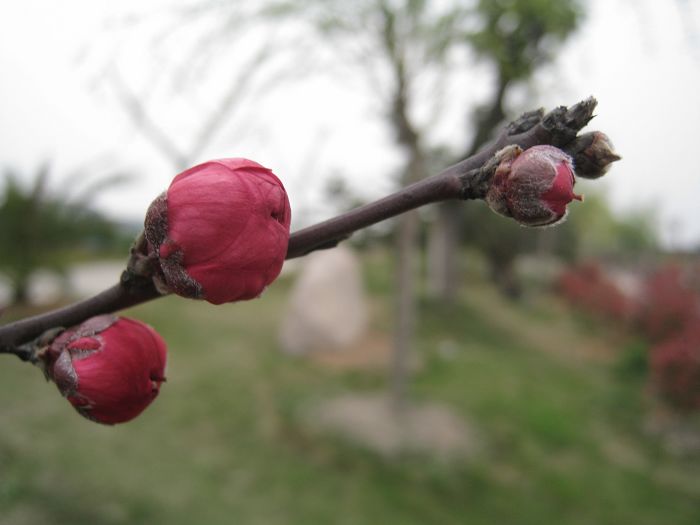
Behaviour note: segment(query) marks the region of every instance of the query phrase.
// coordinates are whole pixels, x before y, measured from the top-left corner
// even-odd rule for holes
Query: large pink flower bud
[[[176,176],[167,191],[152,203],[146,216],[145,235],[151,252],[157,256],[161,270],[155,275],[156,284],[162,289],[185,297],[203,299],[214,304],[219,304],[258,297],[262,292],[280,273],[287,251],[291,216],[290,205],[282,183],[270,170],[250,160],[236,158],[210,161],[191,168]]]
[[[148,325],[135,320],[105,315],[91,318],[78,326],[64,331],[52,341],[42,356],[47,376],[55,382],[59,390],[81,415],[96,422],[107,424],[114,424],[129,421],[141,413],[158,395],[161,383],[165,381],[166,347],[161,337]]]
[[[492,210],[502,215],[513,218],[521,224],[527,226],[543,226],[555,224],[564,218],[567,212],[567,206],[573,199],[582,200],[582,197],[572,192],[575,181],[571,157],[557,148],[549,145],[539,145],[528,149],[518,155],[516,150],[512,156],[504,158],[497,168],[486,196],[486,200]]]

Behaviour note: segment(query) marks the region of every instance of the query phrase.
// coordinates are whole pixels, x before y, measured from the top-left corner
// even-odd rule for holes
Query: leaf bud
[[[598,131],[582,134],[574,140],[567,148],[573,158],[575,167],[576,175],[589,179],[596,179],[607,173],[612,163],[622,159],[615,151],[611,141],[605,133]]]

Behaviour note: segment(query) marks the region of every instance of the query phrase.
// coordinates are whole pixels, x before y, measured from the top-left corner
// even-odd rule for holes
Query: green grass
[[[362,391],[382,389],[381,373],[333,372],[278,353],[276,332],[289,284],[282,281],[269,289],[261,300],[217,307],[170,297],[128,312],[156,327],[169,343],[168,380],[156,402],[140,417],[127,425],[104,427],[80,418],[38,371],[5,355],[0,366],[0,524],[327,524],[395,523],[400,524],[621,524],[700,524],[700,461],[670,457],[641,431],[647,413],[640,381],[620,373],[613,361],[589,359],[578,350],[601,344],[555,308],[525,310],[504,303],[482,284],[465,289],[463,300],[452,308],[423,300],[416,346],[424,364],[410,387],[413,399],[446,402],[473,425],[484,445],[480,455],[468,463],[442,464],[414,456],[391,462],[338,440],[308,433],[295,416],[306,403],[352,389]],[[383,259],[368,260],[368,283],[375,301],[386,301],[391,275]],[[376,327],[388,327],[388,302],[375,323]]]

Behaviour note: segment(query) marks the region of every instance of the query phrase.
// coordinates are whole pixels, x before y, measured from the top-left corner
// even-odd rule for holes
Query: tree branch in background
[[[494,155],[505,146],[514,144],[524,149],[540,144],[552,144],[567,150],[567,146],[577,147],[576,135],[592,118],[596,102],[592,97],[569,108],[560,107],[543,116],[535,112],[527,113],[507,127],[495,141],[478,153],[433,176],[410,185],[391,195],[328,220],[293,233],[290,237],[286,259],[293,259],[320,249],[330,248],[347,238],[355,231],[429,203],[447,200],[483,199],[489,187],[490,178],[497,163]],[[22,345],[31,341],[50,329],[75,325],[92,316],[114,312],[146,302],[161,296],[150,279],[137,276],[127,270],[123,273],[119,283],[95,296],[62,308],[5,325],[0,327],[0,353],[11,353],[28,360],[29,355]]]
[[[174,18],[172,22],[165,25],[163,34],[154,39],[153,46],[158,49],[166,40],[177,38],[177,31],[195,19],[212,21],[214,26],[204,31],[192,46],[189,53],[180,58],[180,63],[171,74],[173,84],[183,91],[199,86],[214,74],[221,74],[221,66],[214,67],[209,63],[214,57],[217,64],[226,63],[225,76],[220,93],[213,97],[207,94],[206,109],[200,111],[194,126],[185,130],[165,125],[157,117],[157,110],[140,91],[132,88],[128,79],[117,66],[114,60],[107,68],[106,82],[115,93],[117,101],[134,125],[157,151],[179,171],[194,164],[233,118],[236,109],[241,110],[250,105],[250,101],[283,84],[284,77],[297,76],[303,65],[298,61],[276,61],[289,47],[289,36],[280,31],[265,30],[267,37],[260,43],[250,37],[250,30],[263,16],[255,2],[240,2],[232,4],[210,3],[197,8],[177,9],[169,11]],[[234,43],[238,43],[232,56],[223,57],[221,45],[230,48]],[[296,38],[295,47],[303,44]]]
[[[118,71],[114,69],[110,76],[119,101],[125,111],[132,120],[135,126],[142,131],[147,138],[153,143],[155,147],[179,169],[186,167],[187,163],[187,158],[186,153],[181,150],[168,135],[150,116],[144,104],[131,90],[126,84]]]

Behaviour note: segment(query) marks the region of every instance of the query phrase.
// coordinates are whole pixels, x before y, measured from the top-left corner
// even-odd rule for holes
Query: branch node
[[[523,150],[517,145],[509,145],[497,151],[482,167],[471,170],[460,177],[462,184],[461,199],[468,200],[483,199],[486,195],[491,185],[492,180],[498,168],[504,161],[508,161],[512,162]]]
[[[38,366],[43,369],[42,365],[43,361],[42,358],[52,341],[66,328],[62,327],[55,327],[45,331],[39,336],[28,342],[9,349],[9,353],[14,353],[20,360],[31,363]]]
[[[507,135],[517,135],[528,131],[541,122],[545,114],[544,108],[539,108],[539,109],[526,112],[519,117],[508,124],[506,130]]]
[[[570,107],[562,106],[556,108],[543,117],[542,122],[543,128],[549,132],[551,136],[551,144],[558,147],[563,147],[575,139],[578,133],[594,117],[593,112],[597,104],[597,100],[593,97],[590,97]]]

